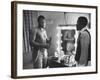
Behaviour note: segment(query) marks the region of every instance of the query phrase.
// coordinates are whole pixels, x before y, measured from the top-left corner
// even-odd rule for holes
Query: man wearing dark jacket
[[[91,57],[91,38],[90,33],[87,27],[88,21],[86,17],[81,16],[81,17],[78,18],[76,28],[77,26],[77,30],[79,30],[79,35],[77,41],[77,47],[75,59],[77,63],[78,66],[88,66],[89,61],[90,63]]]

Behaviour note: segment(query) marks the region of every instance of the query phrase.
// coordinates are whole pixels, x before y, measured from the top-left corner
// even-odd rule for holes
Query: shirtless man
[[[48,55],[47,50],[50,46],[51,42],[51,38],[49,39],[47,38],[47,34],[45,29],[46,25],[46,21],[44,16],[40,15],[38,18],[38,27],[34,29],[31,41],[30,42],[30,43],[32,47],[32,50],[33,54],[32,52],[33,56],[33,64],[34,68],[46,68],[47,66],[47,59]]]

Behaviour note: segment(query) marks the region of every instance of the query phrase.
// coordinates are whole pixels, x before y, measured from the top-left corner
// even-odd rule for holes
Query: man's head
[[[40,15],[38,18],[38,26],[42,28],[45,28],[46,26],[46,21],[44,16]]]
[[[77,26],[77,30],[80,30],[84,28],[84,26],[85,28],[88,22],[87,18],[82,16],[78,18],[76,28]]]

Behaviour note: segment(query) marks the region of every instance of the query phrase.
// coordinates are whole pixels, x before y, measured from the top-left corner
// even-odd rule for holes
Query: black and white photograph
[[[16,3],[16,14],[15,14],[17,19],[15,19],[16,27],[15,25],[16,31],[16,35],[17,44],[16,42],[17,47],[15,57],[15,63],[13,62],[15,64],[15,68],[13,68],[16,72],[16,77],[30,76],[31,77],[38,76],[61,75],[65,74],[63,75],[75,74],[96,73],[97,71],[97,35],[96,30],[97,32],[96,16],[97,18],[96,11],[96,6],[91,6],[65,5],[55,4],[51,4],[33,3],[22,3],[18,2],[20,3]]]
[[[43,11],[37,11],[23,10],[23,48],[23,69],[31,69],[47,68],[66,67],[76,67],[83,66],[83,67],[87,66],[91,66],[91,36],[90,32],[91,28],[90,29],[91,14],[87,13],[62,12],[53,12],[47,11],[49,12]]]

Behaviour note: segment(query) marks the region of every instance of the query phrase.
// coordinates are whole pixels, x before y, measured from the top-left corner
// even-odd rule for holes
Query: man
[[[47,57],[48,53],[47,55],[47,49],[50,47],[51,39],[49,39],[47,38],[47,34],[45,29],[46,25],[46,21],[44,16],[40,15],[38,18],[38,27],[34,29],[33,34],[32,32],[32,36],[30,42],[30,43],[32,47],[33,55],[33,60],[34,68],[46,68],[47,66]]]
[[[79,30],[79,35],[77,41],[77,47],[75,59],[77,62],[78,66],[87,66],[91,59],[91,37],[87,27],[88,21],[86,17],[84,17],[82,16],[78,18],[76,28],[77,26],[77,30]]]

